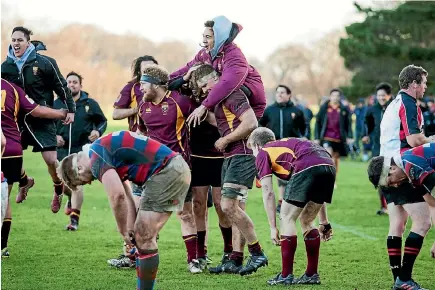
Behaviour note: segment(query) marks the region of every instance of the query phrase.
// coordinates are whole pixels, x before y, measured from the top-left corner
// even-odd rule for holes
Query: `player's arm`
[[[6,145],[6,139],[0,127],[1,135],[1,154],[3,155],[4,150]]]
[[[121,120],[129,117],[134,115],[138,113],[138,107],[134,107],[136,108],[115,108],[112,114],[113,121],[114,120]]]
[[[126,195],[126,199],[128,208],[128,216],[127,221],[128,225],[128,229],[134,229],[134,225],[136,220],[136,212],[137,214],[136,206],[134,202],[131,185],[129,181],[124,181],[123,184]]]
[[[129,108],[130,105],[132,100],[130,99],[132,98],[131,93],[131,89],[130,85],[126,85],[121,91],[119,96],[117,100],[115,101],[114,106],[114,110],[112,114],[113,121],[114,120],[121,120],[137,114],[139,109],[137,105],[135,108]]]
[[[412,147],[417,147],[426,143],[430,143],[430,139],[428,138],[422,133],[418,124],[418,117],[419,113],[417,107],[415,103],[407,99],[405,99],[401,105],[399,112],[399,116],[403,130],[404,130],[408,144]]]
[[[108,196],[111,207],[117,223],[119,233],[121,234],[125,241],[129,241],[129,232],[134,229],[128,224],[129,208],[127,201],[127,196],[123,184],[120,179],[115,169],[108,169],[103,175],[101,180],[104,186],[106,192]]]
[[[217,127],[217,120],[216,122],[215,114],[212,112],[210,111],[206,111],[208,112],[205,120],[206,121],[213,126]]]
[[[34,117],[42,118],[47,119],[58,119],[62,120],[66,118],[68,111],[64,110],[58,110],[52,109],[48,107],[42,106],[37,106],[30,114]]]
[[[225,139],[228,144],[232,143],[233,142],[244,139],[250,135],[252,131],[256,129],[258,126],[257,119],[254,112],[252,108],[248,108],[239,118],[241,122],[237,128],[232,132],[223,138]]]
[[[205,50],[201,50],[195,55],[194,59],[189,62],[183,67],[176,71],[170,74],[170,82],[174,79],[176,78],[183,77],[184,79],[185,80],[189,78],[191,77],[189,76],[185,78],[184,78],[186,73],[188,72],[190,68],[194,66],[194,65],[202,62],[201,58],[201,54],[206,52],[203,51]]]
[[[432,142],[435,142],[435,140],[434,136],[427,137],[422,133],[417,133],[419,134],[414,134],[406,136],[406,139],[408,143],[411,147],[417,147],[424,144]]]
[[[319,229],[321,240],[325,241],[329,241],[332,238],[333,234],[332,228],[328,220],[326,205],[326,203],[324,203],[320,210],[318,215],[319,217]]]
[[[269,224],[270,228],[270,236],[273,244],[278,245],[280,244],[280,239],[279,232],[277,228],[276,219],[276,205],[275,194],[273,190],[272,175],[267,175],[269,176],[264,176],[261,180],[264,207],[267,214]]]

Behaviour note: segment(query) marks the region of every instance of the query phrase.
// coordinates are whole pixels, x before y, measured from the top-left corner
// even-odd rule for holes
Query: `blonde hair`
[[[162,83],[163,83],[167,84],[169,81],[169,74],[167,70],[163,67],[158,65],[149,65],[143,70],[142,75],[150,76],[151,77],[156,79]]]
[[[62,159],[59,164],[56,171],[57,171],[58,176],[64,183],[64,184],[72,190],[77,190],[77,186],[81,184],[78,183],[79,180],[78,175],[78,153],[74,153]]]
[[[249,148],[253,148],[255,146],[263,146],[267,143],[276,140],[273,131],[265,127],[259,127],[252,132],[248,139],[248,146]]]

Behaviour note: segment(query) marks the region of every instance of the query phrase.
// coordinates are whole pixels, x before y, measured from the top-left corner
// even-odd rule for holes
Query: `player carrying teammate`
[[[249,137],[248,144],[256,157],[256,165],[263,192],[263,201],[271,229],[271,240],[276,245],[281,245],[282,263],[282,271],[274,278],[268,281],[268,285],[313,284],[320,284],[320,278],[318,274],[318,268],[320,240],[329,240],[332,235],[331,225],[327,221],[325,203],[331,203],[334,188],[335,176],[335,170],[334,163],[329,153],[323,148],[311,141],[294,138],[288,138],[276,140],[273,131],[267,128],[257,128]],[[305,273],[299,278],[295,278],[293,274],[293,266],[297,243],[297,234],[296,223],[298,219],[302,227],[308,262]],[[275,195],[273,190],[272,175],[288,181],[285,191],[281,211],[281,237],[277,228],[275,210]],[[320,233],[313,223],[320,211]]]
[[[26,178],[26,184],[21,184],[23,178],[21,172],[23,165],[23,151],[21,143],[21,137],[17,123],[19,114],[25,118],[30,115],[37,118],[58,119],[65,119],[67,115],[67,110],[55,110],[44,106],[40,106],[27,96],[23,90],[17,86],[1,78],[2,101],[1,125],[6,141],[5,149],[2,155],[2,171],[8,183],[8,196],[10,193],[15,182],[20,182],[20,187],[25,187],[29,188],[33,186],[34,180],[30,177]],[[2,257],[9,257],[9,252],[7,246],[11,225],[11,209],[8,201],[8,205],[4,221],[3,221],[1,233],[1,243]],[[20,203],[28,197],[22,191],[17,195],[16,202]]]

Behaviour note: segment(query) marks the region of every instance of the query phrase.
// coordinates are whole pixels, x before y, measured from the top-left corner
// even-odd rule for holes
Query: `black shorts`
[[[24,126],[25,129],[22,133],[22,145],[24,150],[26,150],[28,146],[33,146],[33,152],[56,151],[57,144],[56,133],[56,125],[55,121],[46,119],[34,118],[30,118],[26,121],[27,125]]]
[[[349,148],[348,148],[346,143],[340,142],[336,142],[325,140],[323,140],[321,144],[325,149],[329,148],[330,147],[332,148],[333,152],[339,153],[340,156],[345,157],[348,155]]]
[[[16,182],[19,182],[21,177],[21,171],[23,163],[23,158],[21,157],[14,157],[12,158],[2,158],[1,161],[1,168],[5,178],[7,179],[7,183],[10,185]]]
[[[386,200],[387,204],[392,203],[396,205],[400,205],[424,202],[423,194],[424,196],[428,191],[423,187],[414,188],[410,183],[407,182],[400,185],[399,187],[381,188],[382,193]]]
[[[222,187],[224,183],[231,183],[245,186],[250,189],[252,188],[253,184],[256,174],[255,157],[252,155],[235,155],[225,159],[223,163],[222,170],[221,183]]]
[[[192,177],[191,186],[194,187],[200,186],[204,186],[221,187],[221,180],[222,166],[225,158],[204,158],[191,156],[192,172]]]
[[[288,183],[288,181],[278,178],[277,177],[277,182],[279,187],[286,187]]]
[[[336,170],[333,166],[319,165],[307,169],[299,173],[292,175],[285,190],[284,196],[284,200],[289,203],[295,202],[299,204],[305,204],[311,201],[318,204],[331,203],[333,194],[336,174]]]
[[[435,187],[435,173],[431,173],[425,178],[423,182],[423,186],[426,190],[427,192],[432,194],[433,190]]]

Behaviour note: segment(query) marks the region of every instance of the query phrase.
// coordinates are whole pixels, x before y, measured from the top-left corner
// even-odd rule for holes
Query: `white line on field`
[[[331,222],[331,224],[333,227],[333,229],[336,228],[341,230],[355,235],[364,239],[376,241],[378,238],[368,235],[359,230],[355,230],[351,227],[344,226],[336,223]]]

